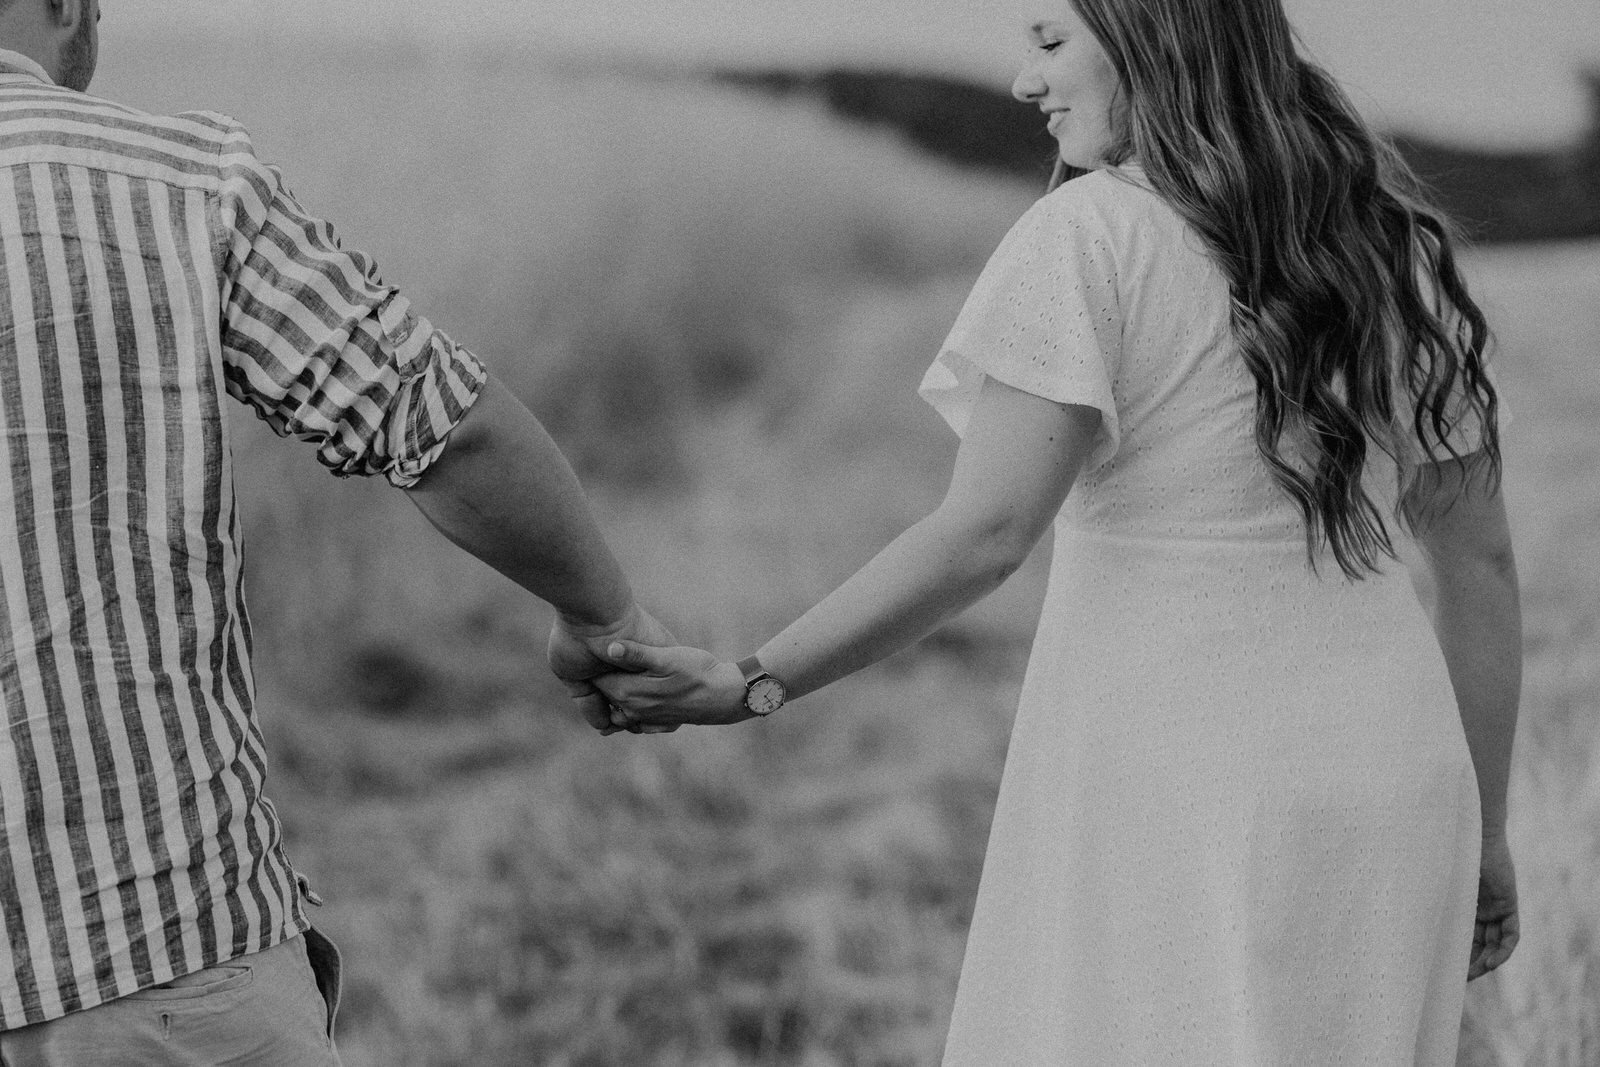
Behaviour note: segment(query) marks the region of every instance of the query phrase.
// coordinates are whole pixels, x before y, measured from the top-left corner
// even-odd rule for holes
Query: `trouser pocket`
[[[342,956],[335,943],[313,927],[308,927],[303,938],[308,959],[319,991],[327,1007],[327,1031],[329,1038],[333,1038],[342,985]]]

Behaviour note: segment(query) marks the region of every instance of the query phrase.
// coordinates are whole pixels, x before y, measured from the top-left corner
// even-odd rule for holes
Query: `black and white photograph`
[[[0,1067],[1598,1067],[1600,1051],[1600,0],[0,0]]]

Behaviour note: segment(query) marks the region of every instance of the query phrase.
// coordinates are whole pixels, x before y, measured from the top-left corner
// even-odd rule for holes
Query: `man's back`
[[[322,461],[341,474],[385,473],[396,485],[414,484],[483,384],[482,367],[420,319],[362,258],[341,251],[327,226],[304,215],[234,122],[216,114],[154,118],[19,74],[0,73],[0,681],[8,732],[0,757],[0,1030],[58,1017],[285,940],[308,927],[272,806],[260,795],[266,764],[256,722],[224,396],[245,400],[280,433],[318,442]]]
[[[304,920],[304,890],[283,853],[279,820],[260,791],[266,764],[255,717],[224,395],[246,403],[279,434],[313,443],[320,461],[339,475],[381,475],[401,489],[444,536],[557,609],[546,656],[586,722],[602,732],[674,729],[617,723],[592,679],[608,671],[613,641],[671,643],[671,634],[639,607],[567,461],[534,416],[476,358],[418,316],[363,256],[343,249],[327,224],[306,214],[231,119],[209,113],[158,119],[84,96],[98,59],[99,0],[0,0],[0,548],[0,961],[0,1064],[333,1064],[339,953]]]

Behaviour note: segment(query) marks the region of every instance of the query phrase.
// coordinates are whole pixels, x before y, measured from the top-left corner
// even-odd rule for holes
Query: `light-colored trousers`
[[[40,1024],[0,1032],[0,1067],[248,1067],[340,1067],[331,1035],[337,1006],[340,964],[337,949],[315,929],[263,952],[247,955],[104,1004]]]

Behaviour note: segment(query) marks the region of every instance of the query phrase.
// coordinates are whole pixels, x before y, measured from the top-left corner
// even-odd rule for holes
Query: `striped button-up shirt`
[[[485,377],[481,363],[419,317],[363,256],[342,250],[328,225],[305,214],[235,121],[210,112],[158,118],[54,85],[26,57],[0,51],[0,686],[5,728],[0,738],[0,1030],[48,1020],[283,941],[308,927],[273,805],[261,794],[266,765],[254,708],[249,634],[241,588],[241,534],[232,485],[227,396],[245,402],[279,433],[315,443],[321,461],[341,475],[381,474],[402,488],[418,480],[477,396]]]

